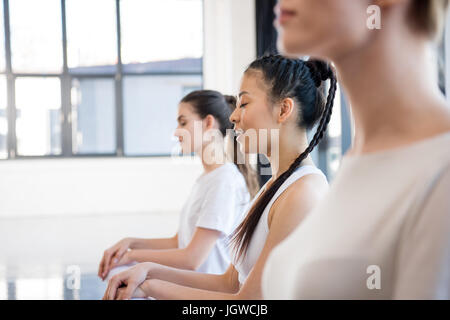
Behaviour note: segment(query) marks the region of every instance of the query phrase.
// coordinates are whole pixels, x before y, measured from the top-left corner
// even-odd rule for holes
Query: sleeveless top
[[[268,217],[270,210],[273,204],[282,193],[293,183],[304,176],[310,174],[319,174],[326,180],[325,176],[320,169],[310,165],[306,165],[298,168],[293,172],[279,188],[264,210],[258,223],[248,247],[247,253],[237,261],[234,261],[234,266],[239,275],[238,278],[241,285],[243,284],[248,276],[260,255],[266,241],[269,232]],[[251,203],[247,212],[252,206],[266,188],[268,181],[260,190]]]

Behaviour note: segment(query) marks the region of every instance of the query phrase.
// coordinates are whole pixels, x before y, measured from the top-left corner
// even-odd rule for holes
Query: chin
[[[302,56],[309,55],[310,55],[309,49],[310,49],[308,45],[302,44],[302,42],[297,39],[284,36],[279,36],[277,42],[277,48],[280,53],[285,56],[291,58],[298,58]]]
[[[324,55],[324,51],[329,51],[323,49],[328,47],[323,44],[330,42],[329,39],[325,39],[319,36],[315,37],[303,35],[296,33],[291,30],[288,31],[280,31],[277,41],[277,48],[280,53],[285,56],[289,58],[303,58],[307,56],[318,58],[325,59],[327,55]],[[319,38],[322,38],[322,41],[318,41]]]

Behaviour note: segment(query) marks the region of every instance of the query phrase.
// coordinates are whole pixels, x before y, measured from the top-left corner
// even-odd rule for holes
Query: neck
[[[377,30],[371,40],[356,51],[341,58],[333,59],[337,68],[339,79],[348,95],[355,124],[355,137],[353,146],[349,153],[357,154],[397,146],[409,140],[419,139],[421,135],[429,135],[450,129],[450,117],[445,107],[445,101],[439,91],[437,84],[437,76],[431,63],[429,46],[425,40],[419,41],[416,35],[405,36],[405,32],[394,28],[387,30]]]
[[[214,145],[210,144],[204,146],[200,152],[201,154],[201,159],[202,163],[205,173],[208,173],[221,166],[226,162],[226,156],[223,147],[224,146]]]
[[[270,162],[272,173],[273,181],[278,178],[281,174],[285,172],[295,160],[308,146],[308,142],[306,132],[290,134],[283,134],[282,130],[280,130],[280,135],[277,144],[273,143],[270,151],[266,155]],[[303,163],[313,163],[309,155]]]

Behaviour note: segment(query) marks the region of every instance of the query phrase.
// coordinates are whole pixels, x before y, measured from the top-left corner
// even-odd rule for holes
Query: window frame
[[[0,160],[41,159],[84,158],[125,157],[133,158],[148,157],[164,157],[171,156],[171,153],[157,154],[128,155],[124,154],[124,124],[123,77],[128,76],[156,76],[165,75],[169,76],[190,75],[201,75],[201,88],[204,84],[203,67],[200,72],[179,72],[175,73],[153,72],[134,73],[130,72],[124,72],[121,55],[122,44],[121,37],[121,0],[115,0],[116,14],[117,63],[115,73],[79,73],[69,72],[67,50],[66,0],[60,0],[61,6],[62,46],[63,64],[62,73],[16,73],[12,71],[11,56],[11,39],[9,5],[10,0],[3,0],[4,32],[4,42],[5,54],[5,70],[0,73],[6,76],[7,96],[7,104],[6,108],[7,122],[7,158]],[[27,156],[27,155],[17,155],[16,119],[15,82],[17,77],[59,77],[61,84],[61,134],[62,152],[58,155]],[[116,148],[114,153],[86,153],[78,154],[73,152],[72,126],[71,115],[72,108],[71,101],[72,79],[85,79],[87,78],[106,78],[114,80],[114,89],[116,138]],[[202,14],[204,16],[204,0],[202,0]],[[203,25],[202,34],[204,49],[204,27]]]

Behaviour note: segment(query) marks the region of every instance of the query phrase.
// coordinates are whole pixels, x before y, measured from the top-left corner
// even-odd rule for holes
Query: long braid
[[[330,86],[326,103],[320,115],[320,120],[315,133],[307,148],[298,156],[286,171],[282,173],[256,201],[246,217],[235,231],[231,239],[237,252],[237,260],[244,255],[249,245],[254,232],[259,222],[261,216],[266,207],[280,187],[301,164],[323,137],[331,118],[333,103],[335,95],[337,83],[336,78],[331,68],[321,61],[312,60],[305,62],[298,60],[287,59],[280,56],[268,56],[255,61],[249,68],[258,68],[259,65],[264,65],[268,64],[273,70],[285,63],[286,68],[280,72],[279,78],[286,80],[289,83],[295,82],[294,86],[299,85],[307,86],[306,83],[297,84],[298,79],[302,79],[301,75],[309,74],[309,78],[312,80],[315,92],[315,104],[320,94],[318,88],[321,87],[322,82],[330,79]],[[281,86],[272,83],[272,88],[280,95],[286,94]]]

